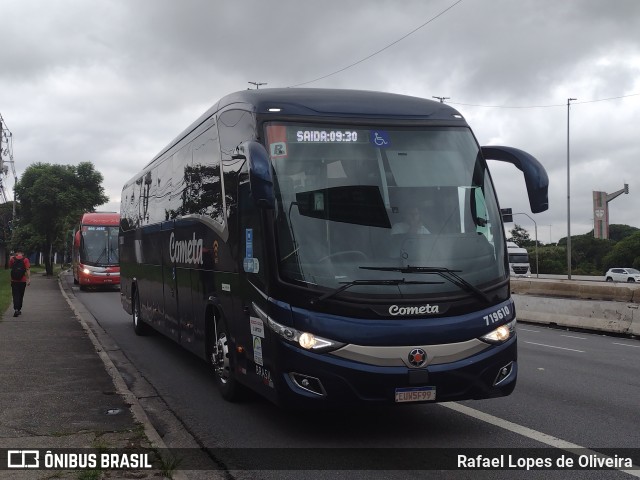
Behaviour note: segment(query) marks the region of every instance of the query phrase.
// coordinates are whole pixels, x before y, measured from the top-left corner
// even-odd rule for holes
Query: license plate
[[[406,402],[434,401],[436,397],[436,386],[426,386],[428,387],[400,388],[395,389],[395,402],[399,403]]]

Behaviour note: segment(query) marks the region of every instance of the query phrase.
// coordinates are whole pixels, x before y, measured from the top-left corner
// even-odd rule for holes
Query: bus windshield
[[[87,265],[96,266],[111,266],[118,265],[119,261],[118,241],[119,227],[115,226],[107,226],[81,225],[80,262]]]
[[[266,141],[275,172],[277,245],[280,275],[285,281],[320,289],[334,289],[351,282],[350,293],[392,296],[462,293],[459,285],[433,274],[433,268],[449,269],[474,287],[483,288],[506,279],[505,244],[497,202],[488,171],[472,132],[467,127],[369,127],[346,125],[271,123],[266,124]]]

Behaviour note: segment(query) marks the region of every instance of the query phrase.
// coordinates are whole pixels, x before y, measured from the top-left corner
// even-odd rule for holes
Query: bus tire
[[[132,316],[134,331],[136,335],[143,336],[149,334],[149,326],[142,320],[141,315],[140,301],[139,296],[135,289],[133,294],[132,309]]]
[[[228,332],[224,320],[213,312],[207,340],[208,361],[213,371],[215,381],[224,399],[231,402],[235,402],[241,398],[241,387],[235,378],[231,364],[231,357],[229,352],[228,337]]]

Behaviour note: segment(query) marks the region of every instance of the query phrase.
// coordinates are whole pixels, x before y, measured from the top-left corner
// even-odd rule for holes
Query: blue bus
[[[285,408],[451,401],[510,395],[517,382],[516,311],[510,294],[508,253],[500,210],[486,160],[510,162],[523,172],[532,213],[548,209],[548,177],[542,165],[529,153],[510,147],[480,147],[464,117],[449,105],[415,97],[378,92],[306,88],[247,90],[227,95],[182,132],[123,187],[119,238],[122,305],[132,317],[134,333],[160,332],[208,362],[223,397],[232,402],[251,389]]]

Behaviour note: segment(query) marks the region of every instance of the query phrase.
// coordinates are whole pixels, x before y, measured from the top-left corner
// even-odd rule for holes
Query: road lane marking
[[[577,339],[584,340],[588,339],[585,337],[581,337],[569,335],[559,335],[563,337]]]
[[[524,328],[520,326],[518,326],[517,329],[519,331],[525,331],[530,332],[537,333],[541,332],[539,330],[535,330]]]
[[[640,345],[633,345],[621,343],[613,342],[611,342],[615,345],[625,346],[635,348],[640,348]]]
[[[549,345],[545,344],[531,342],[525,341],[524,343],[552,348],[565,350],[572,351],[580,353],[585,353],[585,351],[574,349]]]
[[[603,459],[613,458],[587,448],[561,439],[529,428],[489,414],[480,411],[455,402],[444,402],[439,405],[457,412],[477,419],[528,438],[553,447],[575,453],[573,450],[577,449],[584,450],[587,455],[594,455]],[[640,470],[632,470],[616,469],[639,478],[640,478]]]

